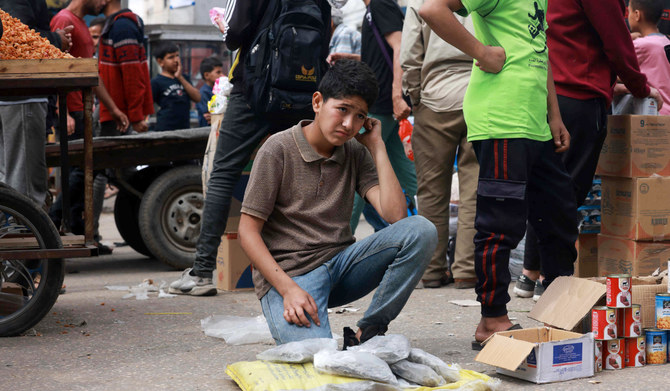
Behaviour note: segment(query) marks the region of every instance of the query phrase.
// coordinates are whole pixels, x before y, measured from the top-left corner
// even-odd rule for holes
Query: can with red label
[[[602,372],[603,368],[603,341],[599,340],[595,340],[595,346],[594,350],[595,356],[595,372]]]
[[[631,290],[631,279],[630,275],[624,274],[618,275],[611,275],[607,277],[606,284],[606,307],[621,308],[630,307],[632,303]]]
[[[624,368],[624,362],[623,358],[624,354],[624,344],[623,339],[612,339],[614,340],[603,341],[603,366],[605,370],[616,370]]]
[[[624,354],[625,367],[640,367],[645,365],[646,360],[645,337],[638,337],[624,338],[625,343],[625,347]]]
[[[611,340],[617,338],[617,310],[614,308],[610,308],[601,306],[592,308],[592,330],[595,339],[602,340]]]
[[[624,308],[617,308],[615,309],[617,322],[617,338],[623,338],[624,336],[624,311],[623,313]]]
[[[618,315],[622,315],[623,325],[623,331],[622,329],[623,337],[627,338],[638,337],[642,335],[641,312],[641,306],[638,304],[634,304],[630,307],[621,309]]]

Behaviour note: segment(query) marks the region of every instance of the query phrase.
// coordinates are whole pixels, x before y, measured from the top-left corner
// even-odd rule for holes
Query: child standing
[[[190,82],[188,76],[183,74],[179,54],[179,48],[172,42],[159,47],[155,54],[156,61],[161,68],[161,73],[151,80],[153,100],[160,108],[157,114],[157,121],[154,131],[162,131],[190,128],[190,101],[200,102],[200,93]]]
[[[377,289],[371,304],[358,324],[358,332],[345,328],[345,347],[357,344],[386,331],[389,323],[399,314],[420,278],[436,246],[437,237],[434,225],[421,216],[407,217],[405,198],[389,160],[381,133],[381,121],[366,117],[378,94],[378,86],[372,71],[366,64],[352,60],[339,60],[324,76],[311,101],[315,116],[313,121],[303,121],[291,128],[270,137],[257,154],[243,201],[239,232],[242,247],[252,262],[255,289],[273,337],[278,344],[310,338],[331,338],[327,309],[354,301]],[[390,226],[358,242],[353,237],[349,222],[355,193],[366,199]]]
[[[573,274],[573,263],[576,257],[575,242],[577,237],[576,200],[571,180],[558,153],[568,150],[570,137],[561,119],[547,52],[545,13],[548,0],[427,0],[420,10],[420,15],[439,36],[476,60],[464,101],[463,108],[468,130],[468,141],[472,142],[480,165],[475,224],[475,268],[477,276],[476,290],[482,317],[475,333],[472,349],[480,349],[480,343],[496,332],[520,326],[511,324],[505,305],[509,302],[508,286],[511,279],[508,267],[510,250],[515,248],[525,233],[527,219],[538,234],[546,286],[559,276]],[[473,16],[476,38],[455,18],[454,13]]]
[[[640,38],[635,39],[633,43],[641,70],[647,77],[649,85],[657,89],[663,99],[663,104],[659,104],[659,115],[670,115],[670,61],[666,55],[665,46],[670,45],[670,37],[660,33],[657,25],[663,12],[663,0],[631,0],[628,7],[628,20],[632,32],[641,34]]]
[[[208,110],[208,103],[211,99],[213,95],[213,87],[217,79],[223,75],[223,66],[222,61],[217,57],[213,56],[202,60],[200,67],[200,73],[205,83],[203,85],[200,89],[201,100],[196,105],[199,117],[199,126],[205,127],[211,124],[211,116]]]

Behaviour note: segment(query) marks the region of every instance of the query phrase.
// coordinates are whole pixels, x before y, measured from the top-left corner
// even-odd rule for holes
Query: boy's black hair
[[[201,62],[200,67],[200,72],[202,77],[204,78],[206,72],[211,72],[217,67],[222,67],[223,65],[222,60],[219,58],[215,56],[211,56],[211,57],[206,58]]]
[[[630,0],[630,5],[633,10],[637,10],[641,11],[644,16],[645,20],[650,23],[657,24],[661,18],[664,8],[663,0]]]
[[[170,53],[179,52],[179,47],[174,43],[170,42],[166,42],[159,45],[154,52],[154,57],[157,59],[163,59],[166,55]]]
[[[98,25],[102,26],[105,24],[106,18],[104,17],[97,17],[93,19],[92,19],[89,24],[89,27],[93,27]]]
[[[369,109],[378,98],[379,88],[374,72],[368,65],[362,62],[353,60],[343,59],[337,61],[326,73],[323,77],[319,85],[318,90],[323,96],[324,102],[331,98],[340,99],[353,96],[360,96],[367,104]]]

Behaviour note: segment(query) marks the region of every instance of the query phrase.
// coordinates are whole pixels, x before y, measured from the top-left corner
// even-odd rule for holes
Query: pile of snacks
[[[49,41],[27,26],[4,11],[0,10],[0,18],[2,22],[4,30],[3,36],[0,40],[0,59],[4,60],[27,59],[49,59],[72,58],[72,56],[51,45]]]

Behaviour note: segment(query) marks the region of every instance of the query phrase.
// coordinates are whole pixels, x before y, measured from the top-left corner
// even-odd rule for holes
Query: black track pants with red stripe
[[[559,155],[554,152],[553,140],[542,142],[523,139],[497,139],[474,141],[473,146],[480,165],[475,226],[477,232],[474,237],[475,251],[475,268],[478,280],[476,287],[477,300],[481,302],[481,312],[483,317],[495,317],[507,314],[506,304],[511,300],[507,290],[511,279],[509,271],[509,255],[525,234],[527,221],[531,223],[538,237],[542,267],[549,284],[554,278],[573,274],[576,255],[575,242],[577,238],[576,198],[572,181]]]

